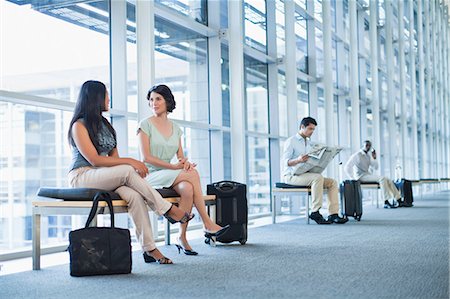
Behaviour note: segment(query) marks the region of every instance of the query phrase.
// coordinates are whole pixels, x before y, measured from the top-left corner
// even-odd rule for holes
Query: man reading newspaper
[[[316,119],[310,117],[306,117],[301,120],[298,134],[288,138],[284,146],[283,157],[284,176],[283,179],[285,183],[302,186],[311,186],[312,204],[312,213],[308,216],[319,224],[329,224],[334,223],[343,224],[348,220],[338,215],[339,206],[338,201],[338,184],[334,179],[328,178],[324,178],[321,174],[324,169],[333,158],[341,149],[328,147],[319,145],[312,147],[309,141],[317,125]],[[328,191],[328,209],[329,215],[327,219],[322,216],[319,211],[322,206],[323,198],[323,190],[325,187]]]

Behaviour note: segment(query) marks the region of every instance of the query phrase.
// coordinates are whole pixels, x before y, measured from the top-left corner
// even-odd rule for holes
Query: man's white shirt
[[[365,152],[361,149],[350,157],[345,166],[344,169],[347,175],[353,179],[358,180],[363,176],[371,173],[372,169],[378,169],[378,161],[372,158],[370,154]]]

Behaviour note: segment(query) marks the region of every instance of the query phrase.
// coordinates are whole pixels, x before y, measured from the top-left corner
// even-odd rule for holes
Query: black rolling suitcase
[[[413,201],[413,194],[412,187],[412,183],[410,180],[402,179],[395,182],[396,187],[400,190],[402,196],[406,204],[411,205],[412,205]]]
[[[341,210],[344,217],[354,217],[357,221],[361,221],[362,211],[362,193],[361,189],[360,182],[356,180],[344,180],[340,185]]]
[[[207,185],[207,195],[216,195],[216,223],[221,226],[230,225],[230,228],[224,233],[216,238],[216,241],[223,243],[230,243],[234,241],[239,241],[243,246],[247,241],[247,235],[248,213],[246,186],[247,185],[231,181],[222,181]],[[206,237],[205,242],[210,245],[211,239],[212,238]]]

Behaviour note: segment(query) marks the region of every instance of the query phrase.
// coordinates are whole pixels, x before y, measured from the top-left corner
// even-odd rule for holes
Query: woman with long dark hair
[[[139,138],[141,155],[150,172],[146,179],[150,184],[159,188],[163,187],[172,188],[180,195],[181,199],[179,205],[181,209],[187,212],[191,211],[194,204],[200,215],[204,225],[205,235],[210,236],[218,236],[225,232],[229,227],[222,227],[213,222],[207,213],[202,194],[199,174],[196,168],[196,164],[189,162],[184,155],[181,140],[182,131],[179,126],[168,118],[168,114],[174,110],[176,105],[174,97],[170,89],[165,85],[158,85],[151,88],[148,93],[147,98],[154,115],[141,121],[139,126],[138,133]],[[176,245],[179,252],[182,251],[187,255],[197,255],[197,252],[192,249],[189,244],[186,237],[187,223],[180,224],[180,233]],[[178,159],[178,162],[174,164],[170,162],[175,155]]]
[[[74,187],[96,188],[114,191],[128,203],[128,211],[135,223],[136,235],[142,247],[145,262],[157,262],[161,264],[172,264],[171,260],[163,256],[156,247],[153,237],[147,206],[158,214],[163,215],[171,222],[187,223],[194,215],[185,212],[164,200],[144,179],[148,175],[148,170],[144,163],[134,159],[119,157],[115,130],[102,113],[109,110],[109,96],[104,84],[97,81],[87,81],[82,85],[71,122],[69,127],[68,136],[69,142],[72,147],[72,161],[69,174],[69,184]]]

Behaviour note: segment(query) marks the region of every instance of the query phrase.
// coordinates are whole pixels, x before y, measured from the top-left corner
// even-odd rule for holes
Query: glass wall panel
[[[315,30],[316,53],[316,66],[317,76],[319,77],[323,77],[324,67],[323,45],[323,39],[322,30],[316,27]]]
[[[245,19],[244,24],[245,38],[245,42],[247,45],[264,53],[266,53],[267,49],[266,46],[267,42],[266,29],[266,5],[265,1],[255,0],[244,0],[244,15]]]
[[[267,74],[267,64],[246,57],[245,62],[245,84],[246,90],[247,130],[264,133],[269,133],[268,116],[269,113],[268,108]]]
[[[306,10],[307,6],[307,0],[295,0],[295,3],[305,10]]]
[[[297,43],[296,41],[296,49],[297,69],[303,72],[308,72],[308,53],[307,46],[308,48],[307,39],[307,23],[305,18],[296,13],[295,31]]]
[[[66,101],[76,101],[79,89],[84,81],[90,79],[102,81],[109,87],[110,64],[109,47],[109,1],[95,1],[87,3],[68,3],[64,5],[59,2],[45,1],[45,9],[40,6],[39,1],[32,1],[33,5],[18,5],[2,0],[2,17],[0,29],[2,38],[0,49],[0,59],[2,63],[0,78],[0,89],[18,92]],[[30,1],[22,1],[26,4]]]
[[[190,128],[185,127],[185,128],[182,127],[184,133],[181,138],[185,157],[186,157],[192,162],[197,164],[197,169],[200,175],[201,183],[204,193],[206,193],[206,186],[210,181],[211,166],[210,163],[210,146],[209,131]]]
[[[297,119],[300,120],[304,117],[308,116],[309,114],[309,94],[308,92],[309,88],[309,84],[305,82],[298,80],[297,81],[297,111],[298,115]]]
[[[277,0],[276,3],[276,24],[277,46],[277,57],[284,57],[286,52],[285,43],[285,6],[283,1],[279,0]]]
[[[279,135],[282,136],[287,136],[288,134],[288,117],[287,119],[288,113],[287,101],[286,90],[286,80],[285,75],[279,73],[278,76],[278,92],[279,114]]]
[[[270,179],[269,156],[269,144],[268,139],[252,137],[247,137],[248,149],[248,180],[249,196],[248,200],[249,214],[255,214],[270,211]]]
[[[318,125],[316,129],[317,133],[314,139],[320,143],[326,143],[326,127],[325,122],[329,121],[333,121],[331,120],[327,120],[326,118],[325,111],[324,92],[323,87],[319,87],[319,85],[317,89],[318,105],[318,115],[317,119]]]
[[[0,252],[5,252],[13,250],[29,249],[31,245],[31,202],[40,186],[57,187],[67,187],[67,174],[71,159],[71,155],[67,140],[67,132],[72,113],[59,110],[41,108],[28,105],[19,105],[0,101],[0,134],[1,138],[0,149],[1,164],[0,171],[0,220],[1,224]],[[51,218],[43,217],[41,229],[41,240],[43,246],[66,241],[68,232],[71,228],[71,217],[60,216]]]
[[[191,31],[178,28],[174,25],[162,20],[156,19],[156,27],[163,29],[169,37],[156,39],[155,64],[155,84],[167,84],[171,89],[174,95],[176,103],[176,108],[171,115],[172,118],[193,121],[209,123],[208,78],[207,39],[200,36]]]
[[[156,3],[163,5],[185,16],[188,16],[198,22],[206,25],[208,20],[207,19],[207,0],[198,0],[194,1],[184,0],[155,0]]]

